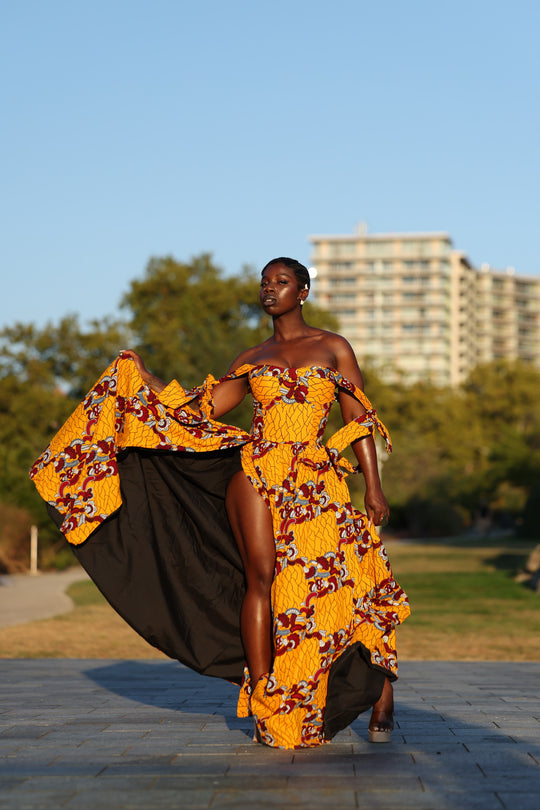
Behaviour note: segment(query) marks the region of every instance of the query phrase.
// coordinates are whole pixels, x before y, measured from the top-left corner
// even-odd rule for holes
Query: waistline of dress
[[[290,440],[284,441],[269,440],[262,437],[254,437],[250,445],[254,457],[261,457],[271,450],[280,447],[290,447],[294,458],[293,465],[302,464],[314,470],[319,474],[326,473],[333,469],[341,480],[347,474],[353,474],[359,471],[357,467],[353,467],[347,459],[343,457],[337,448],[331,447],[319,441],[306,441],[302,442]],[[324,451],[326,458],[319,461],[310,458],[307,452],[310,447],[318,451]]]

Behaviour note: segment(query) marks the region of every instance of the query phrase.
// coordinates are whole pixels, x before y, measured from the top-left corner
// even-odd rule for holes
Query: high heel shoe
[[[254,720],[254,730],[253,741],[264,745],[264,741],[257,721],[258,707],[260,711],[260,705],[264,700],[264,695],[268,682],[269,674],[265,672],[256,682],[249,699],[249,710]]]
[[[262,738],[260,731],[257,724],[257,720],[258,719],[254,718],[254,727],[253,742],[261,744],[264,744]]]

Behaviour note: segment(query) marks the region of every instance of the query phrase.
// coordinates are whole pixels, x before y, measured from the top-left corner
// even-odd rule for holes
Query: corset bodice
[[[317,367],[290,368],[284,369],[274,366],[267,365],[253,367],[249,373],[250,385],[254,400],[254,417],[252,427],[252,433],[255,441],[266,441],[280,443],[298,442],[314,444],[320,442],[325,429],[330,407],[335,398],[335,373],[332,369]]]

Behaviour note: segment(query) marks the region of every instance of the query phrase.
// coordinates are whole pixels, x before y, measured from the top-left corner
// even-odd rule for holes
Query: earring
[[[305,302],[303,299],[300,299],[300,306],[303,307]]]

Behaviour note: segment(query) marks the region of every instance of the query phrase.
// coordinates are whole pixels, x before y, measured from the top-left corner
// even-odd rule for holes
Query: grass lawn
[[[409,595],[412,609],[411,616],[398,631],[398,654],[401,659],[480,660],[540,660],[540,595],[515,582],[513,577],[524,565],[528,554],[535,544],[506,538],[499,541],[457,539],[451,543],[389,543],[388,548],[395,576]]]
[[[445,542],[412,543],[401,541],[388,541],[388,548],[395,576],[409,595],[413,614],[398,631],[398,653],[401,660],[540,660],[540,596],[513,581],[513,576],[524,564],[528,553],[535,544],[506,538],[498,541],[461,539]],[[75,604],[74,610],[68,614],[19,626],[0,629],[0,657],[139,658],[166,658],[140,638],[111,609],[92,583],[84,581],[71,586],[68,591]]]

